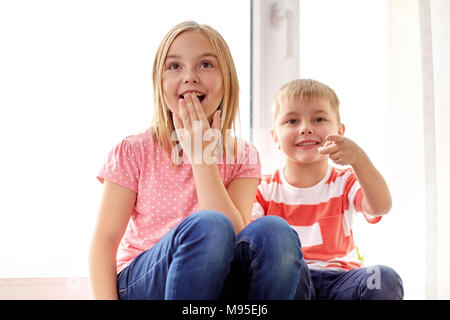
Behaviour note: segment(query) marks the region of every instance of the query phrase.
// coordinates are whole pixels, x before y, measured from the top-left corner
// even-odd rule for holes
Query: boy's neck
[[[284,176],[287,182],[291,185],[295,187],[302,188],[308,188],[314,186],[324,178],[327,172],[328,166],[328,161],[323,161],[312,163],[295,163],[288,160],[285,168],[284,169]]]

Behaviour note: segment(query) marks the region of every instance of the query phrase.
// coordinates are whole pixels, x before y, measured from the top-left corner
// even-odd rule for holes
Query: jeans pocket
[[[118,292],[119,300],[128,300],[128,289],[126,288],[122,289],[119,289]]]

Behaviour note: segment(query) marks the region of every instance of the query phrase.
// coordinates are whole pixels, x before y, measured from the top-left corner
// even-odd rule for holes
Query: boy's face
[[[318,148],[322,146],[327,142],[326,137],[330,134],[335,134],[344,135],[345,128],[343,124],[338,123],[336,111],[331,106],[328,100],[324,98],[315,98],[307,100],[301,99],[296,99],[291,102],[287,100],[281,105],[275,120],[275,124],[272,133],[273,139],[277,142],[289,161],[301,164],[313,163],[320,161],[328,161],[328,155],[319,154]]]

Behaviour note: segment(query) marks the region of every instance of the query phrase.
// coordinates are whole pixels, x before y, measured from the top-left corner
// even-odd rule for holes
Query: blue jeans
[[[318,270],[310,270],[312,282],[311,285],[311,298],[319,300],[402,300],[404,294],[402,281],[400,277],[391,267],[380,265],[364,268],[358,268],[348,271]]]
[[[297,298],[310,298],[310,276],[300,250],[300,242],[296,233],[282,218],[270,216],[263,217],[248,225],[236,237],[229,218],[220,213],[212,211],[200,211],[189,216],[167,234],[150,249],[135,257],[129,266],[119,273],[117,281],[119,299],[177,299],[183,300],[231,298],[262,299],[294,299],[299,288],[306,287]]]

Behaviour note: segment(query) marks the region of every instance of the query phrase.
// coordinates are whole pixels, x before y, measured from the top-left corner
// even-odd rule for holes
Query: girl
[[[153,83],[155,111],[152,127],[141,134],[127,137],[111,151],[98,177],[105,186],[89,254],[91,288],[95,299],[214,299],[232,296],[237,289],[247,298],[272,298],[277,299],[292,298],[299,281],[299,270],[302,266],[298,254],[284,255],[286,245],[299,249],[287,251],[301,254],[299,240],[294,231],[280,218],[266,217],[248,225],[260,175],[260,165],[256,148],[244,141],[238,141],[231,136],[238,110],[238,82],[233,60],[227,45],[219,33],[210,27],[192,22],[185,22],[174,27],[163,39],[156,54],[153,67]]]

